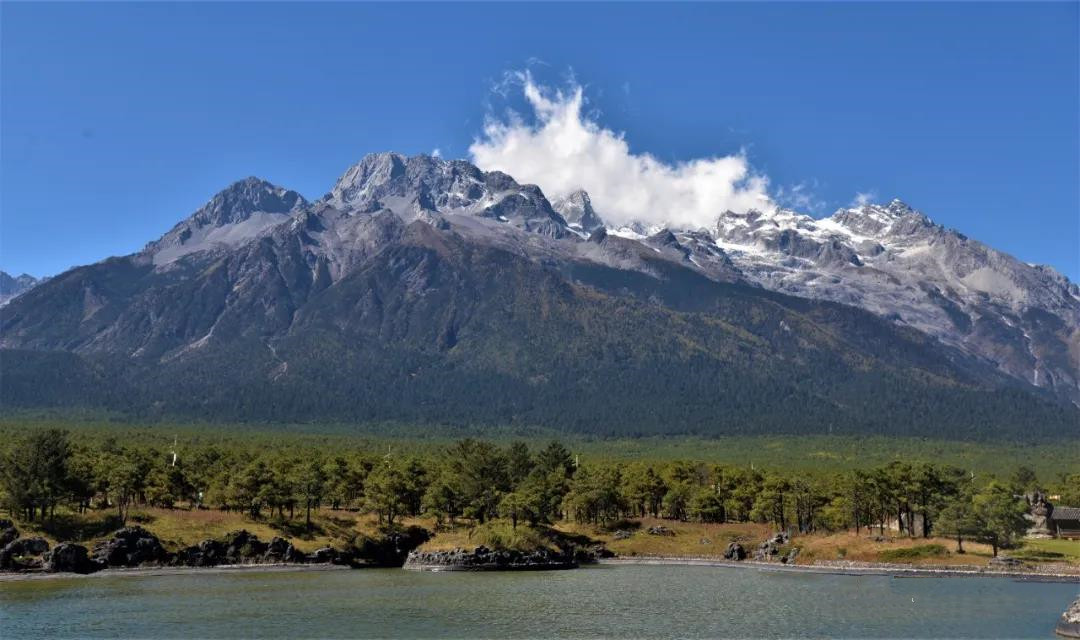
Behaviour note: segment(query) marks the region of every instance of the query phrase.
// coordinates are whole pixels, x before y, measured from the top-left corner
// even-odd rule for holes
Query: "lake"
[[[0,635],[4,638],[192,637],[209,638],[272,637],[646,637],[950,637],[1050,638],[1058,616],[1078,594],[1078,584],[1018,582],[1007,578],[894,578],[886,576],[849,576],[709,567],[609,565],[566,571],[525,573],[418,573],[392,569],[369,570],[206,573],[154,576],[112,576],[0,582]]]

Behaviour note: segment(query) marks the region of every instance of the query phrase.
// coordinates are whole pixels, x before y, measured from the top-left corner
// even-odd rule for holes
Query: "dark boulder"
[[[785,564],[794,564],[797,557],[799,553],[799,549],[796,547],[792,547],[787,554],[780,557],[780,561]]]
[[[356,547],[355,556],[358,561],[379,566],[388,566],[398,567],[402,566],[408,557],[409,553],[430,539],[430,532],[422,527],[412,526],[402,529],[388,532],[377,538],[366,538]]]
[[[272,563],[302,563],[307,561],[306,555],[299,551],[286,539],[279,537],[274,537],[268,545],[266,550],[263,555],[263,562]]]
[[[258,562],[265,554],[269,546],[267,543],[260,541],[256,535],[244,530],[239,530],[226,535],[223,541],[225,548],[225,561],[229,564],[242,564]]]
[[[737,542],[731,542],[724,551],[723,557],[728,560],[741,561],[747,557],[747,554],[743,546]]]
[[[652,526],[647,529],[647,533],[651,535],[666,536],[673,536],[675,535],[674,531],[665,526],[659,525],[655,526]]]
[[[211,567],[225,562],[225,554],[226,546],[220,541],[209,539],[201,542],[197,545],[185,548],[178,553],[175,559],[175,563],[182,566],[199,567]]]
[[[779,547],[772,540],[768,540],[761,543],[755,551],[754,554],[754,559],[766,561],[771,560],[772,557],[778,555],[779,551]]]
[[[599,543],[591,546],[573,550],[573,557],[576,562],[580,564],[592,564],[602,559],[612,558],[617,555]]]
[[[33,567],[35,563],[19,562],[18,558],[25,558],[39,556],[49,550],[49,543],[42,537],[32,537],[30,538],[19,538],[9,543],[0,550],[0,569],[7,570],[19,570]]]
[[[333,562],[336,556],[335,550],[330,547],[322,547],[307,555],[307,561],[312,563],[325,564]]]
[[[291,542],[283,538],[275,537],[268,543],[260,540],[256,535],[244,530],[227,533],[222,539],[207,539],[194,546],[183,549],[176,555],[175,563],[182,566],[207,567],[229,564],[298,563],[308,562],[309,558],[293,546]]]
[[[790,536],[785,532],[779,532],[762,542],[754,552],[753,556],[755,560],[768,561],[780,554],[780,547],[790,542]],[[781,560],[786,562],[786,556]]]
[[[0,548],[4,547],[19,537],[19,532],[14,526],[0,527]],[[0,521],[0,526],[5,522],[11,522],[9,521]]]
[[[70,543],[61,543],[43,555],[43,569],[48,572],[64,572],[84,574],[90,573],[103,568],[99,563],[93,561],[89,558],[87,548],[81,545]]]
[[[138,525],[117,530],[110,539],[97,543],[94,547],[92,556],[95,561],[109,567],[134,567],[144,565],[158,565],[167,564],[170,560],[170,555],[156,536]]]

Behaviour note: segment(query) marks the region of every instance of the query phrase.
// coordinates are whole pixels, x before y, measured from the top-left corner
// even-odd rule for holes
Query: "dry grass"
[[[957,554],[955,540],[944,538],[928,538],[890,537],[889,531],[881,542],[875,541],[876,534],[868,535],[865,531],[860,535],[848,532],[819,535],[799,536],[792,544],[801,548],[797,563],[810,564],[817,560],[829,561],[842,560],[869,562],[886,562],[898,550],[913,549],[930,545],[939,545],[947,551],[943,555],[919,554],[917,550],[911,552],[918,557],[906,559],[895,559],[891,561],[922,565],[986,565],[992,555],[991,548],[987,545],[971,542],[964,542],[965,554]]]
[[[554,550],[555,546],[550,539],[543,531],[534,529],[523,523],[519,523],[516,530],[509,521],[498,520],[475,526],[465,523],[450,527],[445,527],[435,531],[433,538],[420,547],[424,551],[435,551],[448,550],[456,548],[471,549],[482,545],[490,548],[507,549],[515,549],[524,551],[545,548]],[[430,522],[426,524],[430,531],[434,529]]]
[[[303,514],[298,513],[291,521],[274,518],[253,519],[242,513],[207,510],[145,508],[132,511],[127,524],[142,526],[160,538],[165,546],[173,550],[196,544],[208,538],[219,538],[230,532],[245,529],[267,542],[276,535],[287,538],[301,551],[309,552],[323,546],[347,543],[360,535],[377,535],[378,524],[374,516],[346,511],[321,510],[312,514],[313,526],[311,532],[306,529]],[[91,511],[86,514],[60,513],[54,521],[45,524],[17,522],[16,526],[25,534],[41,535],[54,544],[61,541],[73,541],[89,546],[100,540],[106,539],[120,525],[111,511]]]
[[[207,538],[220,538],[230,532],[245,528],[267,542],[276,535],[290,539],[297,548],[308,553],[321,546],[346,544],[361,536],[378,536],[380,527],[375,515],[325,509],[313,513],[313,530],[307,532],[302,514],[291,520],[265,519],[254,520],[241,513],[204,510],[146,508],[132,512],[129,524],[139,524],[158,536],[171,550],[195,544]],[[753,523],[703,524],[644,518],[602,527],[563,521],[553,527],[554,533],[582,537],[578,543],[599,542],[620,556],[647,556],[719,558],[730,541],[740,541],[748,552],[773,533],[771,526]],[[876,533],[863,531],[859,536],[850,531],[796,536],[790,545],[800,548],[797,564],[811,564],[818,561],[900,562],[928,566],[943,565],[986,566],[993,553],[988,545],[965,541],[965,554],[957,554],[955,540],[944,538],[899,538],[889,531],[881,542]],[[469,549],[479,545],[520,549],[552,546],[549,537],[520,524],[515,532],[508,522],[500,521],[477,527],[467,522],[437,530],[431,518],[406,518],[399,524],[420,526],[436,533],[423,550]],[[117,526],[113,510],[83,514],[59,513],[54,521],[43,524],[16,522],[23,535],[41,535],[53,543],[72,540],[88,546],[109,536]],[[1067,563],[1080,566],[1080,540],[1029,540],[1020,548],[1002,552],[1032,563]],[[650,535],[646,530],[654,525],[669,529],[674,535]],[[940,544],[945,553],[920,552],[917,548]],[[629,538],[617,540],[614,533],[620,529],[633,532]]]
[[[479,545],[479,542],[473,540],[472,532],[472,528],[467,526],[458,526],[454,527],[448,527],[438,530],[430,540],[419,548],[424,551],[439,551],[450,550],[456,548],[469,549]]]
[[[569,533],[584,535],[603,543],[607,548],[621,556],[709,557],[721,557],[728,544],[733,541],[738,541],[749,548],[769,536],[772,530],[766,525],[751,523],[712,524],[681,522],[648,518],[631,520],[625,523],[603,528],[573,523],[561,523],[556,527]],[[674,535],[653,535],[646,532],[652,526],[661,526],[672,531]],[[615,530],[633,531],[631,537],[621,540],[615,539]]]

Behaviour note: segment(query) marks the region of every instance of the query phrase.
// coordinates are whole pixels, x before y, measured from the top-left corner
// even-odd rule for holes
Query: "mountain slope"
[[[1077,410],[926,334],[850,306],[783,295],[758,287],[709,233],[661,231],[638,241],[584,226],[572,210],[552,206],[539,189],[461,162],[377,153],[347,171],[327,196],[311,204],[275,186],[253,180],[214,197],[223,215],[190,217],[204,237],[233,239],[204,243],[160,261],[161,250],[185,242],[182,225],[140,253],[72,270],[27,293],[0,311],[0,344],[4,366],[0,389],[5,407],[95,406],[147,416],[164,415],[236,420],[326,420],[544,426],[594,433],[890,433],[964,437],[1049,436],[1077,431]],[[251,234],[248,221],[262,213],[277,215]],[[57,385],[57,366],[68,372]]]
[[[42,281],[25,273],[24,274],[14,277],[5,272],[0,271],[0,307],[14,298],[32,288]]]
[[[933,222],[923,214],[897,200],[885,206],[871,205],[841,210],[822,221],[780,209],[772,213],[723,214],[718,221],[715,237],[747,278],[769,289],[801,296],[853,304],[918,329],[982,359],[1006,373],[1036,386],[1048,388],[1073,401],[1080,401],[1080,288],[1050,268],[1026,264]]]

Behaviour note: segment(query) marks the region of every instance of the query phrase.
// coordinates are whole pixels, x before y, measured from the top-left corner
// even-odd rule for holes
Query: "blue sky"
[[[345,169],[368,152],[384,150],[466,157],[488,114],[521,103],[491,92],[506,72],[530,67],[540,83],[566,87],[569,70],[583,87],[589,119],[624,135],[632,150],[672,162],[744,152],[754,172],[768,177],[770,194],[800,192],[821,216],[852,201],[858,192],[874,192],[882,202],[898,196],[937,220],[1027,261],[1051,264],[1074,280],[1080,279],[1079,4],[808,4],[574,5],[165,4],[20,4],[0,3],[0,269],[42,275],[142,248],[235,179],[255,174],[314,198],[326,192]]]

